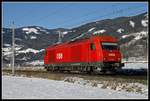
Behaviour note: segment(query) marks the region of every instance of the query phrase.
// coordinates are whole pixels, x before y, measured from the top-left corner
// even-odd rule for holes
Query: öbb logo
[[[62,59],[63,58],[63,54],[61,53],[57,53],[56,55],[56,59]]]

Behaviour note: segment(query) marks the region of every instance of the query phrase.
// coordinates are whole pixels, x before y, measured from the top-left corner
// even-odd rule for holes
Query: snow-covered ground
[[[92,34],[96,35],[95,34],[103,33],[107,31],[103,29],[101,30],[96,31]]]
[[[117,31],[118,33],[122,33],[124,30],[125,29],[119,28]]]
[[[148,95],[148,86],[141,83],[131,82],[133,83],[117,81],[116,79],[116,81],[112,80],[105,80],[107,79],[101,80],[87,80],[83,78],[75,77],[66,77],[64,80],[64,81],[73,83],[77,84],[86,85],[94,87],[102,88],[107,89],[112,89],[117,91],[121,91],[134,92],[143,94]]]
[[[109,89],[105,89],[97,87],[87,86],[89,85],[83,85],[76,83],[68,83],[70,82],[52,80],[36,78],[18,77],[6,76],[2,76],[2,97],[3,99],[7,99],[11,98],[11,99],[15,98],[15,99],[19,98],[30,99],[50,99],[54,98],[58,99],[61,98],[80,99],[84,98],[85,99],[93,98],[98,99],[137,99],[148,99],[148,96],[144,94],[134,93],[122,91],[118,91]]]
[[[133,39],[135,40],[131,40],[128,44],[130,44],[136,42],[136,40],[138,40],[144,37],[147,37],[148,33],[147,31],[140,31],[142,32],[132,33],[127,35],[123,35],[122,38],[126,38],[132,36],[136,37]]]
[[[27,65],[31,65],[36,66],[38,65],[43,66],[44,65],[44,61],[42,60],[37,60],[30,62],[26,62]]]
[[[135,26],[135,22],[131,21],[129,21],[131,27],[132,25],[133,29]]]
[[[125,66],[121,68],[124,69],[148,69],[148,63],[125,63]]]
[[[37,29],[33,28],[23,28],[22,30],[26,32],[26,34],[29,34],[33,32],[36,34],[39,34]]]
[[[44,51],[44,49],[39,50],[31,49],[33,48],[28,48],[24,50],[17,51],[17,53],[26,53],[31,52],[36,53]]]

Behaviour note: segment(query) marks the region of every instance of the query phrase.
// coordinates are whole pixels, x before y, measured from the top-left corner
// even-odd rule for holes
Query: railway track
[[[14,71],[19,72],[28,72],[33,73],[31,72],[42,73],[58,73],[67,74],[65,73],[70,74],[74,74],[89,75],[110,75],[115,76],[113,75],[124,76],[147,76],[147,74],[148,70],[146,69],[136,69],[138,70],[130,69],[120,69],[115,72],[107,72],[103,73],[105,72],[95,73],[89,74],[88,72],[84,72],[72,71],[48,71],[45,69],[30,69],[26,68],[28,69],[17,69]],[[5,71],[10,72],[12,71],[11,68],[7,68],[9,69],[2,69],[3,72],[7,72]]]
[[[15,75],[17,76],[34,77],[43,78],[55,80],[63,80],[67,77],[76,77],[83,78],[87,80],[99,80],[112,81],[125,82],[129,82],[133,83],[137,82],[147,84],[147,77],[149,76],[145,75],[148,73],[142,73],[139,75],[138,76],[135,72],[135,76],[132,72],[132,74],[123,73],[126,71],[118,71],[118,73],[112,73],[114,74],[110,73],[104,74],[103,73],[99,74],[89,74],[85,73],[71,72],[57,72],[47,71],[43,69],[39,70],[21,70],[17,69],[19,70],[15,70]],[[2,70],[3,74],[4,75],[11,75],[11,69],[4,69]]]

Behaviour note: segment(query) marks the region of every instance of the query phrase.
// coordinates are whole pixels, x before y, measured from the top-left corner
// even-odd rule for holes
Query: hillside
[[[147,32],[148,24],[148,17],[147,13],[143,13],[138,15],[127,17],[120,17],[112,19],[106,19],[89,23],[80,26],[75,28],[70,29],[62,28],[53,29],[49,29],[39,26],[26,26],[18,28],[15,29],[15,45],[16,43],[15,52],[15,59],[16,65],[26,65],[33,64],[31,65],[43,63],[42,61],[45,48],[50,45],[55,44],[58,42],[58,38],[59,36],[58,31],[61,31],[63,34],[62,42],[73,40],[80,38],[86,37],[92,34],[97,35],[95,34],[104,35],[110,35],[115,37],[119,40],[119,44],[124,58],[134,59],[139,60],[147,60],[148,54],[147,55],[148,46],[147,48],[148,40],[148,30]],[[3,39],[3,49],[2,47],[3,53],[3,61],[4,65],[9,64],[10,62],[11,52],[11,42],[12,42],[11,38],[12,34],[11,31],[13,31],[9,28],[4,28],[2,29]]]

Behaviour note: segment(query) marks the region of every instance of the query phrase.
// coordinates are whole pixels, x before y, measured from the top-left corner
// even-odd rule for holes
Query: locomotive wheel
[[[108,71],[104,69],[100,71],[103,73],[106,73]]]
[[[93,68],[94,67],[90,66],[90,70],[86,72],[88,73],[86,74],[93,74]]]
[[[51,71],[50,67],[45,67],[46,71]]]
[[[114,74],[117,72],[117,69],[111,69],[110,72]]]

